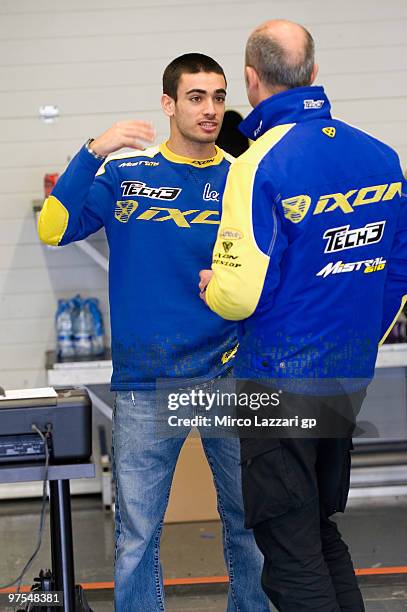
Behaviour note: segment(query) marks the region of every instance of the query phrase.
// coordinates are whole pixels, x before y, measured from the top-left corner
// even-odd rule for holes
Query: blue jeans
[[[115,612],[161,612],[165,610],[163,582],[160,561],[160,538],[172,480],[178,457],[188,432],[182,432],[181,437],[162,438],[157,433],[158,405],[154,391],[117,392],[113,421],[113,451],[116,488]],[[223,539],[224,555],[230,581],[227,612],[270,612],[268,601],[261,587],[261,575],[263,558],[256,545],[251,530],[244,529],[244,514],[241,488],[239,439],[235,438],[208,438],[202,438],[203,447],[212,472],[217,493],[218,509],[223,525]]]

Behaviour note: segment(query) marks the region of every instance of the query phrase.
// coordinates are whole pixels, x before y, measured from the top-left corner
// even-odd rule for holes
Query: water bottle
[[[88,307],[80,297],[79,295],[74,298],[75,302],[75,313],[73,319],[73,338],[75,355],[81,357],[89,357],[92,353],[92,319]]]
[[[56,316],[56,328],[57,350],[58,359],[64,359],[73,357],[75,353],[73,341],[72,310],[72,305],[71,301],[67,301],[59,298]]]
[[[92,354],[96,356],[100,355],[104,353],[104,331],[103,318],[101,312],[99,308],[99,302],[97,298],[89,298],[85,303],[89,310],[92,320]]]

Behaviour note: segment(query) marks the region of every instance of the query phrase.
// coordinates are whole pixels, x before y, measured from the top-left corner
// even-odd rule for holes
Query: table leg
[[[71,512],[69,480],[54,480],[49,481],[50,491],[50,521],[51,543],[52,563],[53,575],[55,582],[55,590],[64,591],[64,612],[75,612],[75,587]]]

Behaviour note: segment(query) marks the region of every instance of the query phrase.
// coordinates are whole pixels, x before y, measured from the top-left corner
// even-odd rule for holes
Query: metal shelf
[[[103,255],[93,246],[86,240],[76,241],[78,242],[73,243],[76,247],[82,251],[104,270],[107,272],[109,265],[108,258]],[[32,200],[33,207],[33,211],[37,222],[43,204],[42,200]],[[48,249],[52,249],[59,248],[52,246],[46,245]]]

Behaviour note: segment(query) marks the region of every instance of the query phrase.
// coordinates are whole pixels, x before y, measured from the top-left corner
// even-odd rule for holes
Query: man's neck
[[[183,138],[180,138],[172,134],[166,144],[169,149],[174,153],[180,156],[192,159],[197,159],[199,160],[208,159],[215,156],[216,152],[215,145],[214,143],[202,143],[189,141]]]

